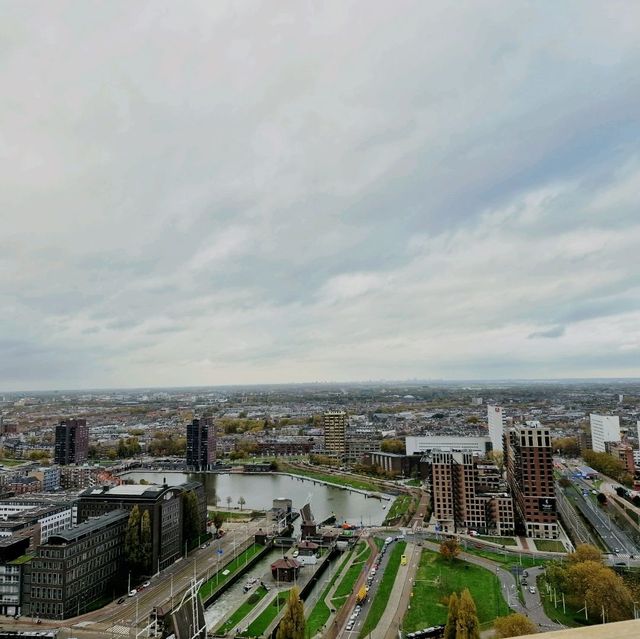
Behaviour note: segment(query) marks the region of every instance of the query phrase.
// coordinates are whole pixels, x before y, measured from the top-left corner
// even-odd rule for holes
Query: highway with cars
[[[578,494],[571,496],[565,492],[570,501],[582,514],[589,522],[610,552],[621,557],[631,559],[640,554],[640,550],[624,531],[620,527],[595,503],[591,496],[597,492],[591,482],[579,476],[567,465],[563,474],[565,478],[572,482]]]

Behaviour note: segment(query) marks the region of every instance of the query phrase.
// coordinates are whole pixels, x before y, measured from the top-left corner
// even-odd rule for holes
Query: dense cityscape
[[[640,635],[640,178],[639,2],[532,2],[525,0],[232,0],[0,0],[0,565],[0,639],[637,639]]]
[[[304,605],[301,615],[309,637],[396,636],[400,629],[410,637],[444,637],[456,583],[473,566],[478,573],[465,590],[479,628],[507,637],[509,624],[521,632],[635,619],[640,560],[640,476],[639,472],[640,382],[603,380],[598,382],[387,383],[0,394],[2,463],[0,602],[4,628],[28,633],[28,628],[91,637],[143,632],[156,636],[268,636],[285,623],[293,582]],[[584,559],[581,553],[614,580],[606,593],[558,574],[566,564]],[[419,576],[443,569],[450,575],[436,583]],[[344,507],[334,493],[349,495]]]

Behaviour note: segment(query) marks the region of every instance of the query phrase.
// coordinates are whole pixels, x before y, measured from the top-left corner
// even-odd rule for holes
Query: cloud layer
[[[109,2],[16,3],[2,7],[0,71],[5,98],[0,102],[0,389],[209,384],[388,378],[640,376],[640,138],[639,7],[631,3],[565,3],[561,6],[513,2],[337,2],[321,3]]]

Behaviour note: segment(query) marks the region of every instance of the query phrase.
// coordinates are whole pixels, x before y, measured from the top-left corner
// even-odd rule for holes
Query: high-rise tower
[[[508,482],[514,499],[516,512],[520,524],[525,531],[527,536],[551,539],[558,537],[558,529],[553,471],[553,454],[549,428],[539,425],[525,425],[510,427],[505,436],[505,462]]]
[[[61,421],[56,427],[55,436],[54,459],[55,463],[59,465],[81,464],[87,460],[88,456],[88,427],[85,419],[66,419]]]
[[[187,425],[187,437],[186,458],[187,466],[192,469],[198,471],[211,469],[215,463],[216,459],[216,440],[215,423],[211,417],[194,418],[191,423]]]

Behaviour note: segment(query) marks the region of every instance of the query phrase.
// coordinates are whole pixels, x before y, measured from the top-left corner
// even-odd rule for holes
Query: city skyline
[[[610,6],[572,2],[561,7],[515,3],[414,3],[332,3],[314,7],[285,2],[226,6],[188,2],[166,6],[116,1],[88,6],[75,2],[3,4],[3,85],[9,98],[0,105],[3,133],[0,246],[0,388],[5,391],[62,389],[214,386],[370,379],[507,379],[620,378],[640,376],[640,292],[637,275],[639,160],[637,150],[640,85],[634,80],[640,57],[635,26],[640,20],[640,5]]]

